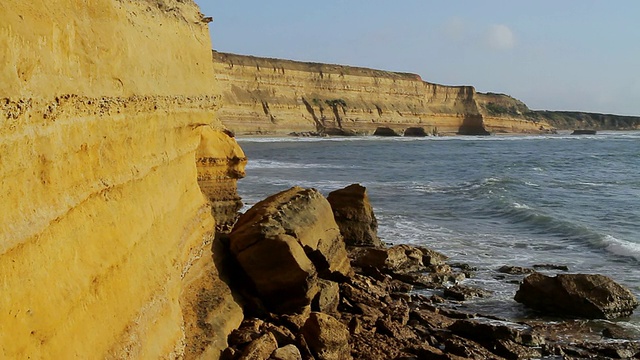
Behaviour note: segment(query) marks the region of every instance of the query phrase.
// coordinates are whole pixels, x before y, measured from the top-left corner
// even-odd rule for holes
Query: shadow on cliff
[[[482,115],[467,115],[464,119],[462,125],[459,127],[458,132],[459,135],[482,135],[485,136],[491,134],[485,129]]]

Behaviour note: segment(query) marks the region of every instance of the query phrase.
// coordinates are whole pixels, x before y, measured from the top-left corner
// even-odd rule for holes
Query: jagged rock
[[[451,354],[470,359],[502,359],[502,358],[488,350],[480,344],[474,341],[456,335],[452,335],[443,340],[444,347],[443,351],[450,356]]]
[[[420,250],[423,254],[422,261],[425,266],[433,266],[444,265],[448,257],[445,255],[434,250],[424,247],[419,247],[415,247]]]
[[[476,320],[463,319],[456,321],[448,327],[449,330],[458,335],[478,342],[484,344],[492,344],[496,340],[502,340],[509,341],[524,346],[531,347],[544,345],[545,341],[543,337],[536,333],[530,328],[523,325],[501,321],[484,319]],[[509,357],[506,354],[501,356]]]
[[[568,266],[564,265],[550,264],[535,264],[537,265],[533,265],[534,269],[551,270],[556,270],[567,271],[569,270]]]
[[[238,360],[267,360],[271,355],[278,347],[277,342],[272,333],[267,333],[253,341],[243,350],[242,354]]]
[[[461,301],[465,301],[477,297],[487,297],[491,295],[490,292],[482,289],[466,286],[459,285],[455,285],[445,289],[444,292],[444,297]]]
[[[313,311],[302,329],[302,333],[309,347],[317,359],[322,360],[343,360],[352,359],[348,340],[350,335],[347,327],[339,321],[329,315]]]
[[[398,322],[396,322],[389,318],[385,317],[377,320],[375,324],[376,326],[376,331],[381,334],[391,337],[398,340],[405,341],[411,341],[417,339],[417,335],[409,328]]]
[[[627,289],[618,284],[608,277],[601,275],[575,274],[563,274],[551,277],[535,273],[525,278],[515,296],[515,300],[524,304],[529,307],[548,313],[562,316],[611,319],[630,315],[638,305],[636,297]]]
[[[377,222],[365,188],[358,184],[352,184],[345,188],[331,192],[327,198],[332,207],[335,219],[346,244],[352,246],[363,246],[384,247],[377,235]]]
[[[336,312],[340,301],[340,296],[339,294],[340,288],[338,283],[332,281],[320,279],[318,282],[319,290],[317,294],[312,303],[312,310],[326,313],[331,314]]]
[[[264,325],[264,321],[259,319],[244,319],[239,328],[231,332],[228,338],[228,342],[230,346],[241,346],[249,343],[255,340],[261,336],[261,332],[260,328]]]
[[[450,318],[437,312],[424,309],[415,310],[410,313],[410,318],[417,321],[421,324],[426,326],[430,329],[439,329],[446,328],[453,324],[456,320]]]
[[[362,267],[374,267],[389,272],[408,272],[421,271],[426,269],[423,262],[423,251],[409,245],[397,245],[392,247],[384,249],[374,248],[364,248],[351,253],[354,258],[354,265]]]
[[[299,349],[294,345],[289,345],[276,349],[271,356],[270,360],[302,360],[302,356]]]
[[[295,312],[310,304],[317,291],[317,277],[336,279],[343,279],[351,270],[345,247],[329,204],[325,198],[314,189],[305,189],[295,187],[274,195],[258,203],[240,217],[229,237],[231,250],[244,270],[252,280],[260,296],[270,309],[276,312]]]
[[[536,270],[534,269],[516,266],[504,265],[498,269],[498,272],[513,275],[521,275],[530,274],[536,272]]]

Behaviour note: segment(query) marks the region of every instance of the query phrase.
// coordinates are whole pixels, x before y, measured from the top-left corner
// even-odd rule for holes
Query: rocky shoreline
[[[455,306],[474,298],[491,296],[489,291],[461,284],[465,278],[473,277],[473,269],[463,264],[448,264],[446,256],[428,248],[405,245],[385,246],[377,236],[377,223],[364,187],[355,184],[332,193],[326,198],[313,189],[292,188],[261,201],[241,216],[232,231],[218,239],[233,255],[227,270],[233,275],[228,282],[242,299],[246,319],[228,338],[229,347],[222,353],[221,359],[464,359],[594,358],[605,359],[640,358],[640,341],[612,322],[591,323],[584,318],[613,318],[629,315],[639,303],[630,292],[604,276],[563,274],[556,277],[543,276],[534,269],[506,266],[499,271],[524,278],[518,294],[524,304],[541,310],[539,319],[515,321],[492,316],[455,310]],[[434,289],[438,295],[421,295],[419,289]],[[565,319],[543,320],[545,316],[560,313]]]

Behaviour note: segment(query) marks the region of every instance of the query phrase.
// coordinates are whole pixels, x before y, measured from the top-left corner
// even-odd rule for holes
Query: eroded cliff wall
[[[241,321],[241,310],[218,275],[211,253],[215,224],[207,199],[235,204],[235,178],[242,176],[245,157],[235,142],[224,133],[214,115],[220,99],[210,94],[215,86],[207,27],[196,5],[191,0],[5,0],[0,3],[0,173],[0,274],[0,358],[192,358],[214,354],[226,346],[226,333]],[[204,196],[197,179],[209,182]]]
[[[213,57],[216,78],[222,97],[222,107],[219,112],[221,121],[239,135],[260,134],[283,135],[295,132],[313,132],[331,134],[372,134],[380,127],[387,127],[400,134],[410,128],[418,128],[429,134],[485,134],[486,122],[483,111],[476,102],[477,94],[472,86],[445,86],[425,82],[417,75],[345,66],[300,62],[214,52]],[[540,125],[528,123],[526,119],[515,118],[509,125],[511,132],[539,132]]]
[[[477,98],[479,107],[485,119],[485,126],[492,132],[511,132],[514,125],[519,123],[523,126],[528,123],[532,128],[549,126],[558,130],[592,129],[597,130],[635,130],[640,129],[640,116],[623,116],[619,115],[565,111],[541,111],[529,109],[526,104],[508,95],[491,93],[478,93]]]

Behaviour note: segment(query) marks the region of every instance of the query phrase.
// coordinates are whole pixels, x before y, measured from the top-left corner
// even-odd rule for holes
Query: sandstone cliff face
[[[563,111],[539,111],[531,110],[522,102],[507,95],[490,93],[486,94],[478,93],[477,100],[480,110],[483,114],[486,128],[492,132],[512,132],[514,127],[523,128],[529,126],[530,132],[535,132],[536,128],[554,128],[560,130],[588,129],[599,130],[635,130],[640,129],[640,117],[634,116],[625,116],[605,114]]]
[[[411,133],[421,129],[428,134],[485,134],[486,118],[477,103],[477,94],[472,86],[444,86],[425,82],[417,75],[343,66],[270,59],[214,52],[213,57],[216,78],[222,97],[222,107],[219,114],[222,123],[240,135],[260,134],[283,135],[293,132],[314,132],[330,134],[373,134],[377,128],[388,128],[401,135],[409,128]],[[513,120],[513,124],[500,124],[495,126],[509,127],[512,132],[527,132],[540,131],[540,125],[529,123],[524,119],[499,119],[506,122]]]
[[[197,180],[210,181],[207,198],[235,202],[235,179],[242,175],[245,158],[233,140],[223,133],[213,114],[220,100],[210,95],[213,84],[208,31],[196,5],[190,1],[67,0],[1,1],[0,6],[0,173],[0,293],[0,358],[193,358],[214,353],[226,346],[226,332],[241,322],[242,314],[225,283],[208,279],[219,279],[211,252],[215,223]]]

